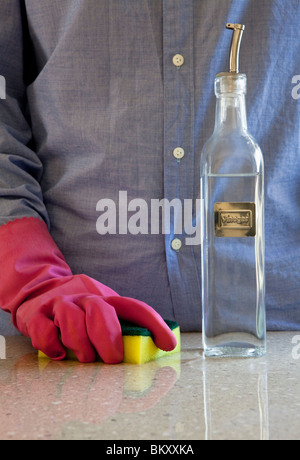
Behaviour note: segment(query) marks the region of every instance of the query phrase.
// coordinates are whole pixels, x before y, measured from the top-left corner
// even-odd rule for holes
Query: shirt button
[[[182,243],[180,239],[176,238],[172,240],[171,245],[172,249],[176,251],[179,251],[182,245]]]
[[[177,159],[182,159],[185,154],[184,149],[180,147],[178,147],[173,150],[173,156]]]
[[[173,60],[172,60],[174,65],[179,68],[180,67],[184,64],[184,59],[182,55],[178,54],[177,54],[173,56]]]

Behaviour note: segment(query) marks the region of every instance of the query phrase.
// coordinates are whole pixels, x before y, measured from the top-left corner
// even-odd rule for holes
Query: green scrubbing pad
[[[173,332],[177,340],[177,344],[174,350],[167,352],[160,349],[154,343],[151,332],[147,329],[121,320],[121,325],[123,338],[124,354],[123,362],[126,363],[140,364],[157,359],[163,356],[176,353],[180,351],[180,329],[178,323],[174,321],[164,320]],[[73,351],[67,350],[67,359],[76,360],[77,358]],[[38,353],[39,358],[48,358],[45,354],[40,351]]]

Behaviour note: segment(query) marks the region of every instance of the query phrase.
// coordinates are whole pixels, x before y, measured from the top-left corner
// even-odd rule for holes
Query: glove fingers
[[[123,358],[123,343],[121,327],[115,310],[112,306],[108,304],[100,297],[86,297],[84,300],[84,306],[86,313],[86,322],[88,335],[90,340],[98,353],[104,362],[112,364],[122,362]]]
[[[60,328],[61,340],[65,347],[73,351],[80,362],[93,362],[96,358],[96,354],[89,340],[86,328],[85,313],[75,304],[64,299],[56,300],[55,311],[55,325]]]
[[[177,342],[176,337],[159,314],[151,307],[145,303],[131,298],[116,296],[109,297],[105,297],[106,302],[114,307],[119,318],[135,323],[140,326],[148,329],[153,335],[156,346],[165,351],[172,351],[176,346]]]
[[[38,350],[40,350],[44,353],[50,358],[54,360],[61,360],[65,358],[66,352],[59,339],[58,334],[58,330],[55,326],[53,321],[42,314],[36,314],[27,325],[27,330],[28,334],[31,339],[33,347]]]

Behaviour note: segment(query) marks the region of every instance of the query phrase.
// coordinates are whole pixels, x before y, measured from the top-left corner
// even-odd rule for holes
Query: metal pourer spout
[[[245,29],[245,25],[239,24],[226,23],[226,27],[227,29],[231,29],[233,30],[233,34],[232,39],[230,50],[230,73],[239,73],[239,53],[241,41],[244,29]]]

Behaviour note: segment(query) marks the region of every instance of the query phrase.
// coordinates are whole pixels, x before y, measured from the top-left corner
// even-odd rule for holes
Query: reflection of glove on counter
[[[154,343],[152,334],[148,329],[140,327],[134,324],[122,321],[120,322],[122,331],[124,352],[123,362],[127,363],[140,364],[155,360],[167,355],[179,352],[180,350],[180,329],[177,323],[178,322],[165,320],[166,323],[173,332],[177,341],[176,347],[170,351],[165,351],[158,348]],[[67,350],[67,358],[73,360],[77,358],[73,351]],[[43,358],[47,356],[39,350],[39,357]]]
[[[108,287],[85,275],[73,275],[64,258],[50,235],[44,222],[37,218],[23,218],[8,223],[0,227],[0,268],[1,274],[0,305],[3,310],[11,313],[14,324],[23,335],[30,337],[34,347],[53,359],[60,360],[66,357],[65,347],[73,351],[81,362],[90,362],[96,359],[97,354],[107,363],[116,363],[123,361],[123,343],[120,323],[118,318],[135,323],[150,330],[158,347],[169,352],[176,347],[176,338],[159,314],[148,305],[135,299],[122,297]]]

